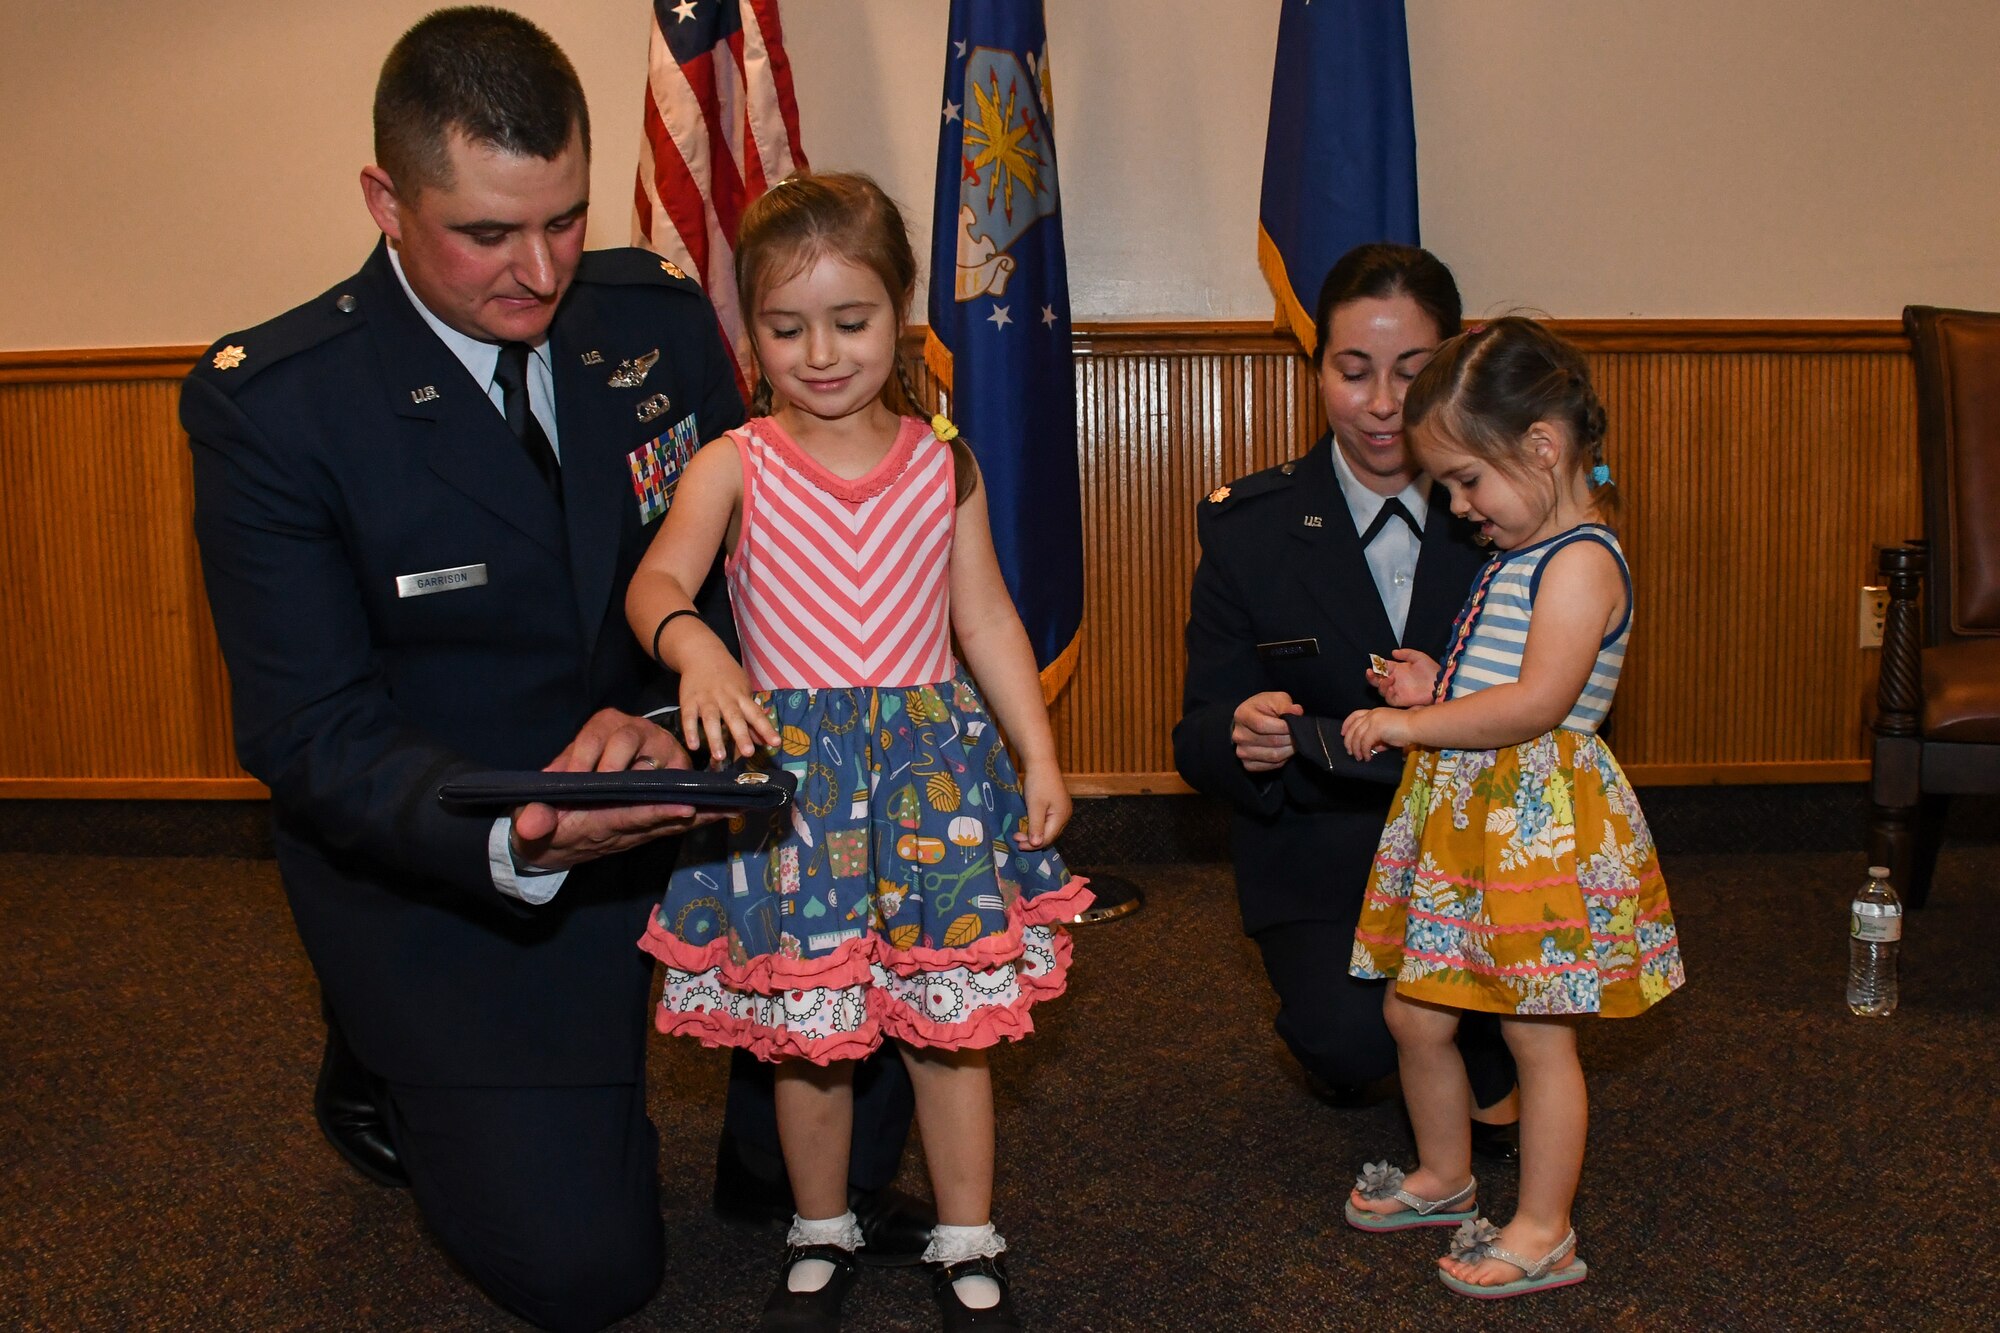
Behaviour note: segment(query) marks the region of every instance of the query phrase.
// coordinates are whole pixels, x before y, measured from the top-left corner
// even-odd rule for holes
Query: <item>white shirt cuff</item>
[[[489,867],[493,884],[498,891],[532,905],[544,905],[552,899],[565,881],[568,870],[545,870],[516,863],[511,848],[511,817],[501,817],[494,821],[488,840]]]

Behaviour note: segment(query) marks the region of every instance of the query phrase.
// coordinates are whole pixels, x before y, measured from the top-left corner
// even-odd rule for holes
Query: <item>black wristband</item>
[[[664,668],[666,665],[660,657],[659,650],[659,640],[662,632],[671,621],[682,616],[694,616],[699,614],[694,608],[681,608],[665,615],[657,625],[652,637],[651,646],[651,654],[656,662]]]

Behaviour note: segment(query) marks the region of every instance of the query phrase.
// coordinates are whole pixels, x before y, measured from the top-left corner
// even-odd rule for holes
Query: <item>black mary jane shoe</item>
[[[950,1264],[931,1264],[934,1296],[942,1312],[944,1333],[975,1331],[979,1333],[1008,1333],[1024,1328],[1012,1304],[1009,1284],[1001,1257],[995,1256],[974,1258]],[[977,1275],[990,1278],[998,1284],[1001,1294],[996,1305],[981,1309],[968,1306],[960,1299],[953,1285],[958,1278]]]
[[[755,1327],[756,1333],[836,1333],[840,1326],[842,1304],[859,1271],[854,1253],[836,1246],[820,1244],[787,1247],[773,1291]],[[789,1289],[788,1278],[793,1266],[801,1261],[817,1259],[832,1263],[834,1271],[825,1284],[815,1291],[796,1292]]]
[[[1505,1163],[1518,1162],[1520,1154],[1518,1122],[1503,1124],[1493,1124],[1474,1120],[1471,1124],[1471,1149],[1474,1154],[1489,1161]]]

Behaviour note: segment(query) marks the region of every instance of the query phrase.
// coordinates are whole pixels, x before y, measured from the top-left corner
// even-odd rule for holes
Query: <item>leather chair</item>
[[[1871,853],[1914,908],[1928,897],[1951,795],[2000,792],[2000,314],[1912,306],[1904,311],[1904,324],[1916,354],[1924,541],[1882,551],[1879,565],[1890,587],[1873,732]]]

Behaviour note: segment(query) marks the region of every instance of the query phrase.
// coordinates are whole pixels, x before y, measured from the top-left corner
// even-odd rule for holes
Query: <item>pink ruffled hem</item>
[[[824,958],[796,960],[766,955],[739,966],[728,958],[726,940],[696,947],[651,922],[639,945],[673,970],[696,977],[714,970],[725,990],[770,997],[786,991],[862,989],[865,1017],[855,1030],[819,1037],[711,1008],[676,1009],[656,1005],[656,1028],[664,1034],[692,1037],[706,1046],[740,1048],[765,1061],[801,1058],[820,1064],[866,1057],[888,1037],[919,1048],[980,1049],[1033,1034],[1032,1005],[1064,994],[1074,946],[1063,926],[1093,902],[1085,877],[1073,877],[1059,890],[1015,903],[1006,930],[964,948],[895,950],[880,936],[868,934],[847,942]],[[1015,967],[1016,997],[1007,1003],[982,1006],[958,1022],[937,1022],[875,983],[875,964],[903,978],[963,968],[981,973],[1019,962],[1026,955],[1025,930],[1046,927],[1053,963],[1037,976]]]
[[[1032,1006],[1065,994],[1073,947],[1066,930],[1051,928],[1051,944],[1056,964],[1040,978],[1017,973],[1018,999],[1009,1005],[984,1007],[962,1023],[936,1023],[871,986],[867,994],[884,1012],[872,1012],[855,1032],[814,1039],[788,1028],[767,1026],[752,1020],[710,1010],[673,1010],[656,1006],[656,1029],[665,1035],[691,1037],[710,1048],[741,1048],[767,1063],[800,1058],[819,1065],[868,1057],[889,1037],[911,1046],[959,1050],[984,1049],[1005,1041],[1017,1041],[1033,1034]]]
[[[811,1042],[786,1029],[765,1027],[750,1020],[707,1011],[671,1011],[656,1007],[656,1029],[667,1036],[692,1037],[708,1048],[744,1049],[760,1060],[774,1063],[788,1059],[804,1059],[819,1065],[866,1058],[882,1045],[882,1023],[873,1017],[855,1032]]]
[[[957,967],[986,971],[1019,958],[1023,952],[1022,933],[1026,926],[1057,925],[1074,919],[1094,901],[1085,876],[1073,876],[1059,889],[1031,898],[1018,899],[1008,910],[1007,928],[964,947],[895,949],[883,935],[867,931],[821,957],[794,959],[775,954],[758,955],[740,964],[729,958],[727,939],[719,938],[705,945],[694,945],[658,925],[657,913],[650,914],[639,947],[670,967],[695,975],[719,967],[721,984],[729,990],[767,995],[796,989],[849,987],[869,981],[874,963],[905,977]]]

